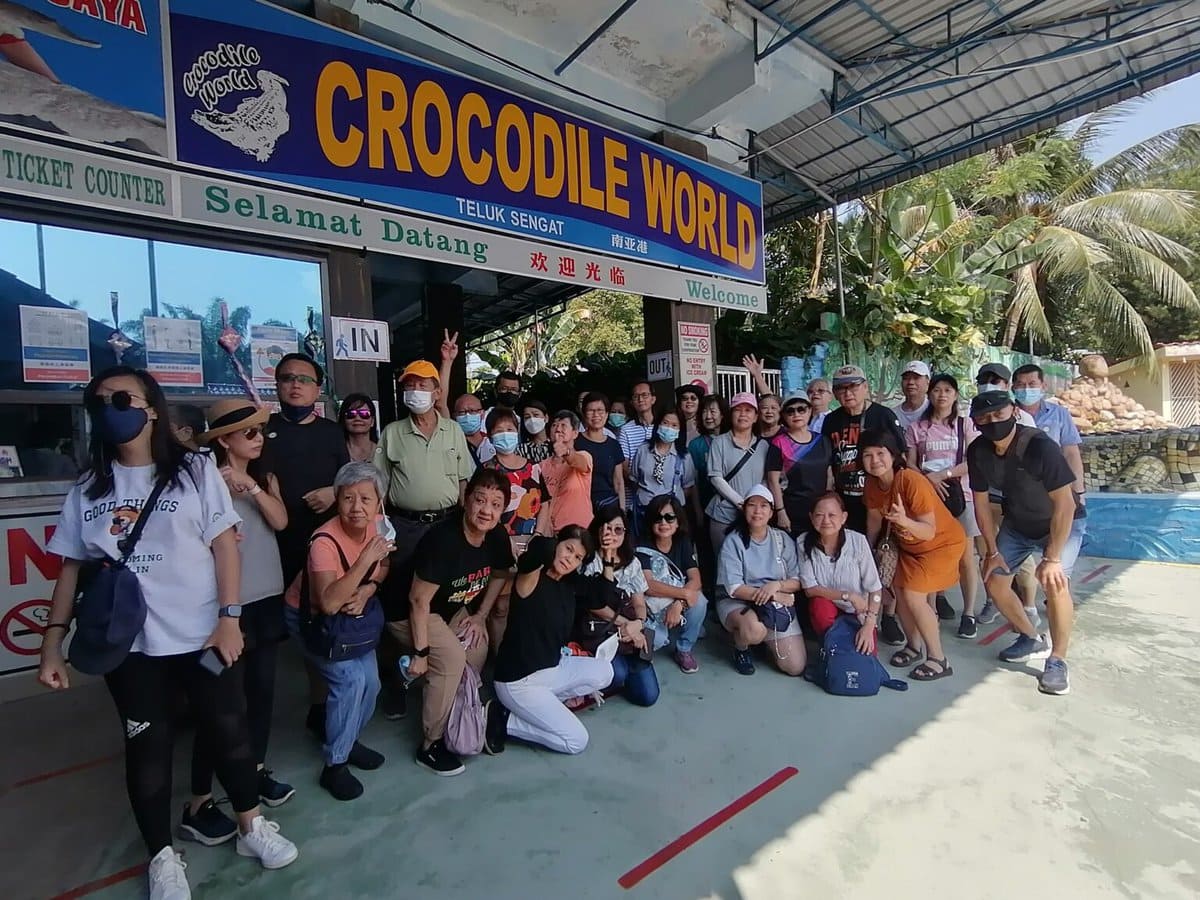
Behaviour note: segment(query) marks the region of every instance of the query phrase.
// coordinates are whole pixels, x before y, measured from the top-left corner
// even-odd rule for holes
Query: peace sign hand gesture
[[[444,338],[441,345],[441,357],[444,362],[449,362],[454,360],[460,351],[457,343],[458,332],[451,334],[448,329],[444,329]]]

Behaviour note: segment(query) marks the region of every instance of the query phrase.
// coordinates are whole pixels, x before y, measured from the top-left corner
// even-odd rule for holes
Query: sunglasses
[[[799,405],[786,407],[783,411],[785,415],[795,415],[810,412],[810,407],[806,405],[803,406]]]
[[[347,410],[345,413],[346,418],[372,419],[374,414],[373,410],[367,407],[363,407]]]
[[[253,426],[242,430],[239,432],[246,440],[253,440],[262,437],[265,430],[263,426]]]
[[[305,386],[318,384],[317,379],[308,375],[287,373],[275,376],[277,384],[300,384]]]
[[[619,526],[605,525],[603,531],[606,533],[617,535],[622,535],[626,533],[625,527]]]
[[[127,391],[117,391],[108,396],[103,396],[97,395],[93,400],[92,405],[96,408],[101,408],[105,406],[111,406],[120,411],[124,411],[132,408],[132,400],[136,399],[144,403],[148,403],[147,398],[132,394]]]
[[[652,519],[656,523],[675,523],[679,517],[672,513],[662,513]]]

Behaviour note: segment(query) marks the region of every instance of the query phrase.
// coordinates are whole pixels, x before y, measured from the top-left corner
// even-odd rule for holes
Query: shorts
[[[1002,575],[1013,575],[1034,554],[1042,555],[1050,537],[1038,540],[1032,539],[1018,533],[1005,523],[1001,523],[997,538],[997,550],[1004,560],[1006,569],[997,571]],[[1073,520],[1069,537],[1062,550],[1061,563],[1064,573],[1070,578],[1081,550],[1085,529],[1085,520]]]
[[[752,609],[753,605],[747,602],[727,597],[718,601],[716,608],[719,620],[723,626],[730,615],[736,614],[745,609]],[[771,641],[781,638],[799,636],[803,633],[797,616],[793,616],[791,623],[785,631],[779,633],[769,632],[766,640]]]
[[[968,502],[964,512],[957,519],[962,526],[969,540],[981,535],[975,516],[975,508],[973,502]]]

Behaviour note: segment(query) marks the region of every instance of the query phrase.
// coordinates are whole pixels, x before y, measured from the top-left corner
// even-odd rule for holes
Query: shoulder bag
[[[306,650],[317,657],[333,661],[353,659],[371,652],[377,644],[384,626],[384,613],[377,594],[369,599],[361,614],[356,616],[340,612],[328,614],[313,610],[307,562],[302,571],[299,604],[300,634]],[[309,542],[310,548],[318,540],[324,538],[330,540],[337,550],[342,567],[348,573],[351,567],[339,543],[329,532],[317,531]]]
[[[947,491],[947,496],[942,500],[949,511],[956,519],[966,511],[966,499],[960,476],[946,479],[943,483]],[[962,463],[965,454],[964,441],[964,428],[962,416],[957,416],[957,446],[954,466],[956,467]]]
[[[890,588],[898,566],[899,550],[897,545],[891,535],[891,523],[885,520],[884,531],[872,552],[882,585],[886,588]]]
[[[118,541],[119,559],[104,558],[87,562],[81,565],[74,608],[75,632],[69,648],[70,665],[85,674],[104,675],[114,670],[124,661],[134,641],[143,628],[147,613],[146,604],[137,575],[128,568],[128,564],[159,498],[168,484],[168,479],[159,479],[141,509],[130,533]]]
[[[745,450],[743,455],[738,461],[727,473],[722,476],[726,482],[730,482],[730,480],[736,476],[755,453],[762,439],[756,436],[753,441],[750,447]]]

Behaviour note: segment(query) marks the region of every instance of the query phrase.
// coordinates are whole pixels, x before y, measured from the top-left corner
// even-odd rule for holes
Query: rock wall
[[[1082,453],[1086,484],[1088,491],[1135,493],[1176,493],[1200,490],[1200,425],[1183,429],[1171,428],[1137,432],[1084,435]]]

